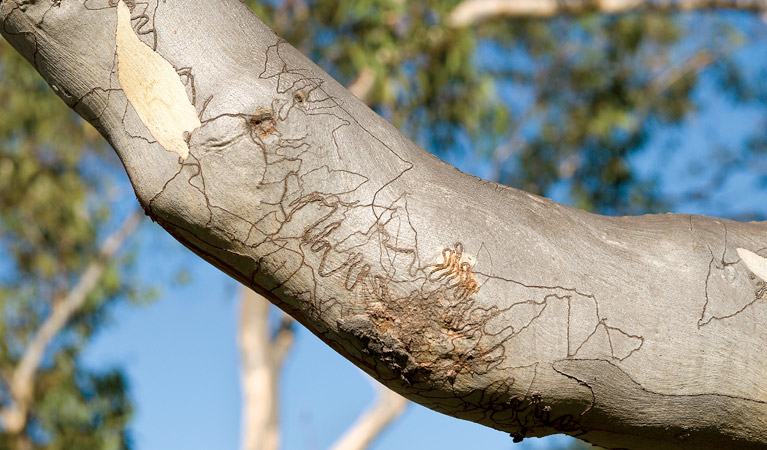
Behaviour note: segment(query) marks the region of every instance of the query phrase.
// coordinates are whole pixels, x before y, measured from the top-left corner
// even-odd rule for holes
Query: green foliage
[[[121,449],[130,447],[130,440],[127,431],[127,425],[132,413],[132,407],[127,396],[127,384],[121,372],[116,370],[100,373],[85,371],[76,367],[76,352],[60,352],[51,368],[40,373],[38,384],[40,393],[35,400],[35,409],[26,436],[16,436],[0,435],[0,448],[18,448],[23,441],[32,442],[36,447],[50,450],[79,449],[83,450],[98,449]]]
[[[492,75],[480,73],[473,62],[477,45],[477,35],[470,29],[457,30],[446,26],[444,19],[457,2],[440,0],[410,2],[395,0],[375,0],[359,1],[313,1],[310,8],[300,1],[286,1],[277,4],[251,1],[247,2],[275,31],[309,56],[343,84],[350,85],[364,68],[372,69],[377,77],[367,102],[409,136],[427,148],[444,155],[456,149],[455,138],[461,135],[479,139],[490,134],[497,134],[505,124],[506,109],[495,93]]]
[[[107,192],[113,184],[110,173],[117,167],[116,159],[95,130],[81,120],[58,99],[31,66],[4,42],[0,40],[0,113],[0,255],[0,366],[0,393],[6,394],[9,379],[29,342],[57,302],[61,302],[90,262],[96,258],[99,243],[110,226],[112,205],[108,197],[97,193]],[[127,385],[120,371],[95,372],[81,365],[77,358],[87,340],[108,318],[109,305],[122,298],[141,300],[147,298],[147,291],[136,281],[132,271],[132,255],[128,254],[109,262],[97,288],[91,292],[85,304],[52,342],[34,382],[34,397],[29,410],[26,429],[20,434],[0,434],[0,448],[92,449],[93,448],[128,448],[127,426],[132,410],[127,394]],[[2,394],[0,408],[12,401]]]
[[[263,20],[342,83],[349,85],[365,67],[374,70],[377,79],[367,103],[413,139],[437,155],[465,153],[484,156],[490,166],[488,178],[546,196],[564,187],[570,203],[584,209],[611,214],[643,213],[666,208],[670,200],[662,198],[652,178],[639,177],[630,160],[646,148],[651,135],[680,124],[699,108],[695,95],[703,71],[740,100],[747,98],[741,67],[733,61],[734,50],[744,42],[744,34],[726,18],[682,20],[689,15],[639,13],[616,15],[588,14],[547,19],[503,19],[459,29],[449,27],[445,19],[458,0],[433,0],[410,2],[400,0],[328,1],[285,0],[284,1],[246,1]]]
[[[629,14],[620,16],[594,15],[545,21],[520,21],[511,32],[490,33],[490,38],[507,51],[528,55],[536,63],[511,67],[503,71],[509,79],[516,80],[513,89],[533,93],[533,105],[517,114],[515,128],[525,135],[517,150],[517,157],[501,163],[500,180],[535,193],[546,194],[558,183],[568,182],[572,203],[580,208],[616,214],[636,213],[659,208],[654,187],[636,178],[629,162],[630,155],[644,149],[653,124],[674,125],[695,109],[692,97],[700,67],[680,68],[678,76],[663,77],[680,63],[671,60],[674,44],[684,35],[672,16],[653,14]]]

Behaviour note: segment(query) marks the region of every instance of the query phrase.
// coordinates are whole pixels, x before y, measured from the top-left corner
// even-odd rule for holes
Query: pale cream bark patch
[[[767,282],[767,258],[762,257],[751,251],[741,248],[737,248],[737,252],[739,256],[753,274]]]
[[[160,55],[139,40],[131,25],[131,13],[124,1],[120,0],[117,5],[117,17],[116,40],[118,63],[118,77],[122,90],[144,124],[157,142],[167,150],[177,153],[181,158],[186,159],[189,153],[189,147],[184,138],[185,133],[190,133],[201,126],[195,107],[191,104],[181,79],[172,65]]]

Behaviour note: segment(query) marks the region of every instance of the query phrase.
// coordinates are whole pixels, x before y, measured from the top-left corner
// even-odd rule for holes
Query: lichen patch
[[[201,126],[195,107],[190,101],[180,77],[173,66],[159,54],[139,40],[131,25],[131,13],[124,1],[120,0],[117,5],[117,16],[116,39],[119,83],[127,98],[141,120],[157,142],[167,150],[176,153],[185,160],[189,154],[189,147],[184,137],[186,133],[190,133]]]
[[[741,248],[737,248],[737,252],[739,256],[753,274],[760,278],[767,283],[767,258],[760,256],[749,250]]]

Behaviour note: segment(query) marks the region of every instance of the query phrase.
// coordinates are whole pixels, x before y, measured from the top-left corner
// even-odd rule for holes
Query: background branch
[[[592,11],[598,11],[604,13],[618,13],[641,9],[666,11],[677,10],[710,9],[716,8],[741,10],[755,12],[764,12],[767,8],[767,2],[763,0],[658,0],[651,1],[643,0],[464,0],[453,11],[448,18],[448,22],[451,26],[460,27],[473,25],[486,20],[502,17],[509,18],[518,18],[522,17],[543,18],[551,17],[560,14],[574,14]]]
[[[28,408],[34,391],[34,377],[42,361],[46,350],[52,341],[61,331],[70,319],[84,304],[99,282],[110,260],[136,229],[144,214],[142,210],[136,209],[123,222],[116,232],[105,239],[94,260],[89,264],[76,284],[62,301],[53,303],[52,312],[39,328],[27,346],[11,377],[9,388],[10,404],[0,411],[4,433],[18,433],[25,427]]]
[[[393,421],[403,413],[408,403],[406,399],[375,381],[371,379],[371,381],[378,392],[378,397],[375,403],[364,413],[357,420],[331,448],[333,450],[365,450],[381,432]]]
[[[375,85],[376,77],[375,71],[368,66],[366,66],[361,68],[359,73],[349,86],[348,90],[364,103],[369,103],[369,98]]]

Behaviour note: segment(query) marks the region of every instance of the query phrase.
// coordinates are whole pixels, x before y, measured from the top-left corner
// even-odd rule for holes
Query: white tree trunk
[[[269,303],[264,297],[247,288],[243,288],[241,298],[239,340],[243,397],[243,423],[242,450],[278,450],[280,440],[279,417],[279,375],[284,358],[292,342],[292,332],[288,330],[272,340],[268,319]]]
[[[368,373],[401,394],[432,409],[509,432],[517,439],[564,432],[610,448],[765,448],[767,444],[767,287],[767,225],[685,215],[600,217],[467,175],[424,152],[265,26],[239,0],[151,1],[130,6],[105,0],[1,0],[0,32],[36,66],[60,97],[103,132],[121,158],[145,212],[193,251],[271,300]]]
[[[547,18],[562,14],[575,14],[593,11],[604,13],[621,13],[636,10],[658,10],[663,11],[707,9],[719,8],[759,12],[767,11],[767,1],[763,0],[464,0],[453,10],[448,19],[449,24],[457,27],[468,26],[490,19],[500,17],[517,18],[526,17]]]

